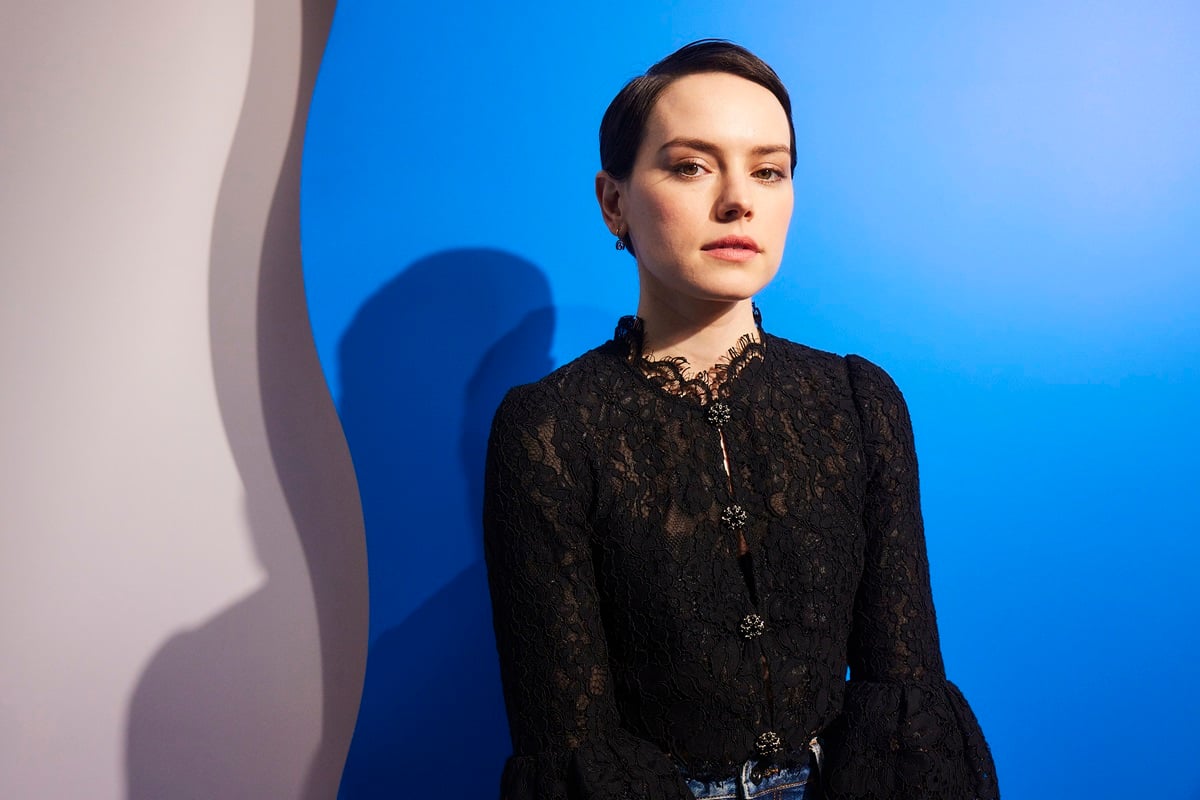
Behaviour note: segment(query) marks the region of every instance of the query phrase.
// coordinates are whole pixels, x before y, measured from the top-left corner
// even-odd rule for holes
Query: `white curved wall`
[[[295,201],[299,164],[297,125],[305,108],[332,4],[259,0],[80,3],[7,3],[0,41],[0,425],[0,797],[332,797],[354,722],[366,643],[366,582],[360,518],[348,456],[318,370],[303,311]]]

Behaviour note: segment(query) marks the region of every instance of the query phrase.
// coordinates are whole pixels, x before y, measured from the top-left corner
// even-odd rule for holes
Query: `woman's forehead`
[[[788,145],[790,138],[787,116],[780,102],[767,88],[738,76],[726,73],[699,73],[681,77],[664,89],[647,119],[644,143],[656,142],[655,147],[673,140],[701,139],[715,143],[744,144],[757,147],[765,145]]]

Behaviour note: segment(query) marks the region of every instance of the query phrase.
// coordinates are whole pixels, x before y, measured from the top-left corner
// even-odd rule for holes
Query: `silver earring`
[[[621,235],[620,228],[618,228],[616,234],[617,238],[614,246],[616,250],[621,251],[626,250],[626,245]]]

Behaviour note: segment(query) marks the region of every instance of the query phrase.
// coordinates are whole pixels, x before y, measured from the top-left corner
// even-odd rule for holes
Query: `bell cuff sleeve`
[[[886,800],[894,797],[909,800],[998,800],[999,792],[991,755],[974,715],[959,690],[947,680],[929,684],[852,681],[847,683],[843,714],[823,736],[826,755],[826,773],[824,784],[829,800]]]
[[[566,778],[569,753],[562,752],[522,756],[512,756],[506,762],[501,779],[500,800],[533,800],[537,798],[546,798],[550,800],[559,800],[567,797]]]

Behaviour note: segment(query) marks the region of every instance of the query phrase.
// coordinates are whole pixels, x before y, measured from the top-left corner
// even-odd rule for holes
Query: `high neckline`
[[[762,361],[766,351],[766,340],[758,307],[754,305],[754,317],[757,335],[749,333],[743,335],[715,365],[703,370],[695,370],[684,356],[657,356],[645,350],[645,327],[643,318],[633,315],[621,316],[614,334],[614,340],[625,347],[624,353],[627,363],[651,383],[667,394],[691,399],[705,405],[717,400],[727,399],[743,373],[750,367]]]

